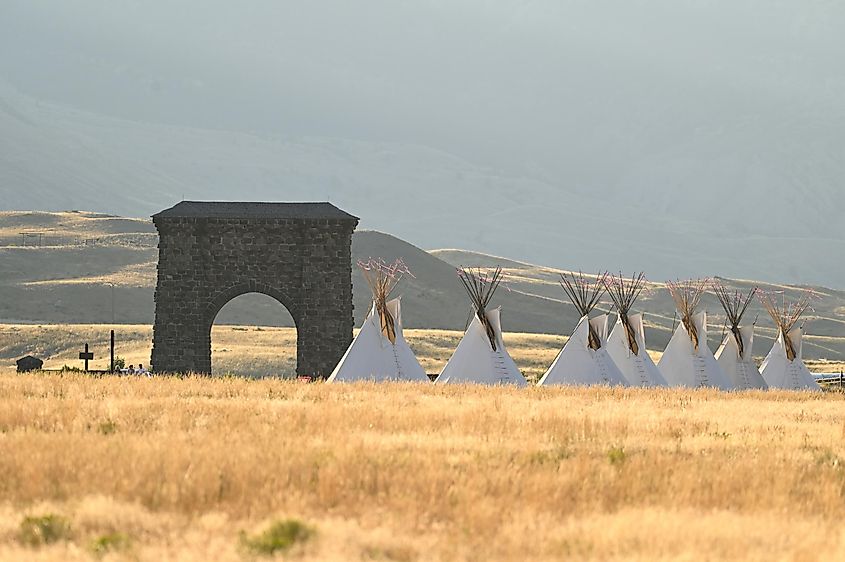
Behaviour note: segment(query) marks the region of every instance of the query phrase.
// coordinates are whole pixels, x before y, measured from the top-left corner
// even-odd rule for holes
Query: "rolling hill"
[[[389,232],[429,248],[456,245],[466,249],[516,257],[557,267],[645,269],[660,277],[721,275],[845,287],[845,265],[831,257],[845,253],[845,243],[838,228],[843,162],[828,141],[828,120],[809,117],[802,137],[818,138],[815,144],[795,140],[767,151],[763,162],[749,141],[774,134],[760,118],[735,124],[741,131],[723,130],[645,155],[620,177],[597,172],[590,188],[580,181],[565,184],[543,177],[477,164],[451,153],[417,144],[202,129],[118,119],[32,98],[0,83],[0,210],[33,209],[88,209],[132,216],[150,215],[182,199],[213,200],[328,200],[362,218],[361,228]],[[711,145],[732,145],[734,135],[744,139],[741,151],[711,154]],[[722,175],[704,171],[715,160]],[[594,185],[602,177],[607,184]]]
[[[108,323],[112,321],[112,293],[114,297],[114,318],[117,323],[146,324],[153,322],[157,248],[157,237],[150,221],[84,212],[18,212],[0,214],[0,323]],[[433,250],[428,252],[388,234],[365,230],[356,232],[353,239],[353,261],[370,257],[403,258],[413,273],[396,292],[402,296],[406,327],[463,330],[469,316],[469,304],[456,277],[455,266],[503,267],[507,275],[505,286],[499,291],[494,304],[502,306],[504,327],[507,331],[567,335],[579,319],[573,307],[565,301],[557,282],[561,270],[465,250]],[[809,335],[804,350],[808,358],[845,360],[845,292],[815,287],[818,297],[807,323]],[[292,319],[283,307],[264,295],[246,295],[231,302],[219,313],[217,324],[289,326]],[[675,319],[671,298],[661,284],[652,283],[637,307],[646,312],[648,344],[651,349],[660,350],[667,344]],[[775,328],[761,308],[755,305],[750,317],[759,316],[756,352],[763,355],[771,344]],[[370,293],[359,271],[354,269],[353,284],[356,325],[369,310]],[[723,315],[716,299],[709,294],[703,302],[710,313],[711,347],[715,347],[722,330]],[[744,280],[729,280],[728,284],[745,289],[756,284],[766,290],[782,290],[795,296],[802,287],[760,283]],[[41,233],[42,246],[34,246],[37,233]]]

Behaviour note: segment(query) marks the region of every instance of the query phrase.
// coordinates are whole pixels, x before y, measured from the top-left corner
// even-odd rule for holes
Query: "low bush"
[[[108,419],[99,423],[98,428],[99,433],[103,435],[110,435],[114,434],[117,430],[117,425],[112,419]]]
[[[131,546],[131,540],[128,535],[118,532],[113,532],[100,536],[91,542],[90,549],[93,554],[98,557],[104,556],[110,552],[122,552],[128,550]]]
[[[607,458],[611,465],[618,466],[624,464],[627,458],[627,455],[623,447],[611,447],[607,452]]]
[[[39,516],[31,516],[25,517],[21,523],[18,538],[20,543],[26,546],[34,547],[38,547],[51,544],[71,538],[71,530],[69,522],[66,518],[53,514]]]
[[[260,533],[250,536],[243,531],[240,536],[241,546],[250,553],[262,555],[271,555],[281,552],[286,552],[296,545],[303,544],[311,539],[315,533],[314,529],[301,521],[292,519],[277,521]]]

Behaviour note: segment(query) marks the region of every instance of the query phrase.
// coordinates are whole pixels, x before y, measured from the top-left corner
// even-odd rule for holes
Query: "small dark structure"
[[[23,373],[42,370],[43,366],[43,361],[31,355],[28,355],[16,361],[17,369],[17,373]]]
[[[79,359],[84,361],[84,369],[87,373],[89,370],[89,361],[94,361],[94,356],[93,352],[90,352],[89,348],[89,344],[86,343],[84,346],[84,351],[79,353]]]
[[[289,310],[297,329],[297,376],[327,377],[351,343],[353,327],[351,241],[358,219],[328,203],[238,203],[186,201],[152,217],[160,236],[156,308],[151,365],[155,372],[211,373],[211,328],[217,314],[224,305],[242,294],[257,292],[273,297]]]

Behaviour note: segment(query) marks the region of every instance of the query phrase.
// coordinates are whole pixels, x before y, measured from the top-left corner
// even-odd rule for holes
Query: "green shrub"
[[[99,424],[98,431],[103,435],[109,435],[114,434],[117,430],[117,425],[112,419],[107,419]]]
[[[286,552],[296,545],[304,543],[311,539],[315,533],[314,529],[302,522],[294,519],[275,522],[262,532],[249,537],[245,532],[241,532],[240,539],[241,544],[244,549],[254,554],[267,555],[272,555],[278,552]]]
[[[125,534],[117,532],[113,532],[100,536],[91,543],[90,548],[91,552],[97,557],[101,557],[110,552],[120,552],[128,550],[131,546],[131,540],[129,536]]]
[[[830,448],[824,448],[817,452],[815,456],[816,463],[821,466],[828,466],[837,469],[841,469],[843,465],[842,459],[840,459]]]
[[[27,546],[36,547],[55,543],[64,540],[68,540],[71,536],[71,531],[69,521],[63,517],[53,514],[41,516],[32,516],[24,518],[21,523],[18,538],[20,543]]]
[[[611,465],[617,466],[625,463],[627,456],[625,451],[623,447],[611,447],[607,452],[608,461],[609,461]]]
[[[553,449],[537,451],[532,454],[529,458],[530,463],[533,465],[541,465],[550,464],[555,465],[560,464],[560,462],[568,459],[573,456],[573,452],[565,447],[558,447]]]

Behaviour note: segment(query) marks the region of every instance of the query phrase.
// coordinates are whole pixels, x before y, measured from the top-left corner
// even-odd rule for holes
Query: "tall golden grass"
[[[136,560],[243,560],[247,555],[238,547],[240,531],[253,532],[278,519],[296,518],[316,528],[316,538],[290,554],[300,560],[832,560],[845,558],[845,401],[841,395],[777,392],[724,393],[706,390],[488,388],[402,384],[332,385],[228,378],[134,378],[0,374],[0,560],[92,560],[91,542],[115,532],[129,536],[128,550],[107,556]],[[67,540],[37,550],[18,541],[19,526],[24,517],[52,513],[67,518],[72,532]]]

